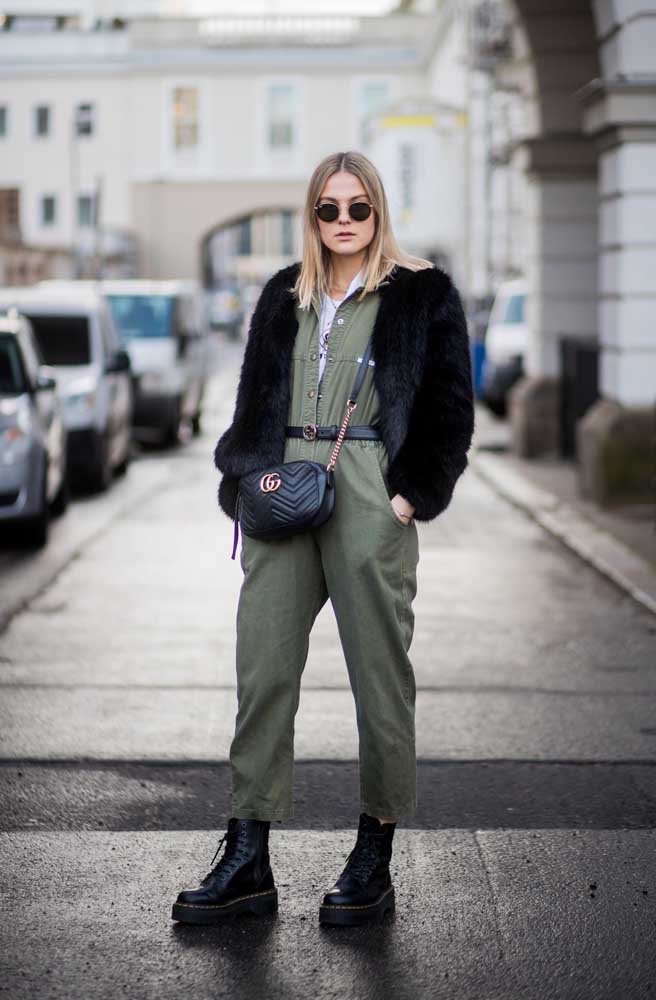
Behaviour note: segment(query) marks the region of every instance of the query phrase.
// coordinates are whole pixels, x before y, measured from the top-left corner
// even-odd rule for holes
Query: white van
[[[491,309],[485,337],[485,355],[482,374],[482,398],[490,410],[498,416],[505,415],[507,408],[507,393],[522,374],[528,341],[528,329],[525,318],[525,305],[527,286],[524,279],[514,279],[500,283]]]
[[[120,474],[126,471],[131,455],[132,400],[130,363],[103,297],[85,282],[51,282],[32,287],[0,287],[0,308],[14,307],[30,320],[44,363],[53,369],[58,395],[63,399],[67,441],[68,470],[72,480],[96,490],[107,489],[115,473]]]
[[[153,429],[168,443],[176,443],[182,421],[190,424],[195,435],[199,433],[203,395],[208,375],[209,341],[207,326],[203,316],[201,296],[196,281],[131,280],[104,280],[99,283],[130,356],[136,390],[134,421],[136,429]]]

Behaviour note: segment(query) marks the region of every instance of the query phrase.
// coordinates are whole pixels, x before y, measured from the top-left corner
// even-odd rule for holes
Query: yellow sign
[[[467,112],[452,112],[441,115],[436,114],[394,115],[383,116],[381,120],[382,127],[387,129],[408,127],[423,128],[437,127],[441,122],[443,126],[452,126],[465,127],[468,123],[468,117]]]
[[[434,127],[437,123],[437,116],[428,114],[417,114],[415,115],[392,115],[383,117],[382,121],[383,127],[388,128],[417,127]]]

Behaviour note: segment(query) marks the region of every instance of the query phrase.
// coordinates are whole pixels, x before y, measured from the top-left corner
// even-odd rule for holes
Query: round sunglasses
[[[350,217],[353,221],[362,222],[369,218],[372,210],[372,206],[365,202],[356,202],[349,205],[348,212]],[[315,206],[315,211],[320,220],[327,223],[336,221],[339,216],[339,207],[331,203],[325,203]]]

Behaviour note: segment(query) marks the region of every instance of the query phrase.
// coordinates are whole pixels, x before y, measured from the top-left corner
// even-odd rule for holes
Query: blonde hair
[[[375,231],[371,242],[368,246],[364,270],[364,287],[360,297],[373,290],[387,277],[396,264],[415,271],[434,266],[430,261],[407,254],[398,245],[392,230],[388,203],[381,177],[372,162],[360,152],[349,151],[332,154],[324,158],[315,169],[309,181],[303,217],[303,254],[300,272],[293,288],[294,293],[303,309],[309,308],[315,294],[320,300],[329,289],[332,267],[332,254],[321,240],[318,224],[314,210],[327,180],[336,172],[346,171],[359,178],[375,211]]]

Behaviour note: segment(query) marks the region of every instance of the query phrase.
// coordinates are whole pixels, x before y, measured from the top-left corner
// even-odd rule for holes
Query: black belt
[[[317,439],[322,440],[336,440],[340,430],[340,425],[333,425],[319,426],[312,424],[308,424],[301,426],[286,426],[286,437],[303,438],[309,441]],[[371,425],[353,425],[346,428],[345,439],[368,440],[377,440],[382,438],[378,427]]]

